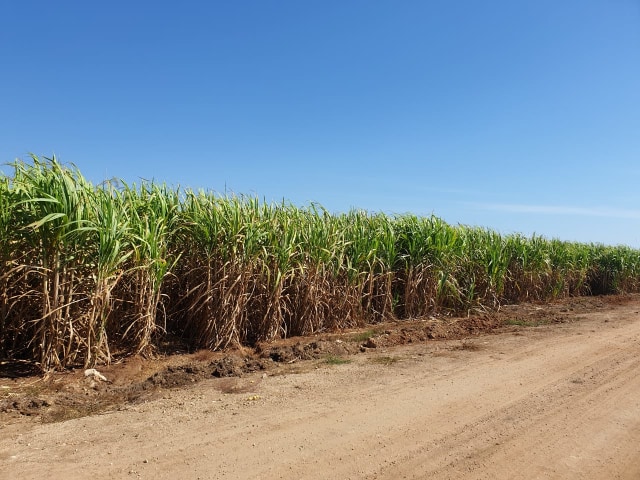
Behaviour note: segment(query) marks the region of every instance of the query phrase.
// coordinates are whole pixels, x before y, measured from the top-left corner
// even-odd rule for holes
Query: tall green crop
[[[474,308],[495,308],[506,302],[541,301],[566,296],[640,291],[640,251],[629,248],[549,240],[539,236],[503,235],[488,229],[449,224],[436,216],[391,215],[355,210],[333,215],[315,203],[303,208],[286,203],[269,203],[250,196],[222,196],[209,191],[185,191],[152,182],[128,185],[121,182],[92,186],[74,166],[64,166],[55,159],[32,157],[29,162],[14,161],[12,176],[0,176],[0,356],[36,361],[44,371],[71,365],[109,363],[113,350],[123,354],[151,354],[170,339],[190,349],[205,348],[214,350],[284,337],[365,325],[387,319],[420,317],[437,313],[465,313]]]

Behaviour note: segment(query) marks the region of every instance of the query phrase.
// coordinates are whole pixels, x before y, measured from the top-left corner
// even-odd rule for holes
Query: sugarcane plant
[[[128,184],[118,179],[93,186],[74,165],[63,165],[56,159],[33,156],[27,161],[18,160],[9,165],[11,175],[0,174],[0,358],[19,358],[36,362],[43,371],[75,365],[93,366],[111,361],[113,355],[154,355],[165,342],[180,342],[183,348],[216,350],[241,345],[253,345],[277,338],[350,328],[387,321],[437,315],[466,314],[477,309],[495,309],[506,303],[546,300],[575,295],[640,292],[640,251],[628,247],[568,242],[536,236],[506,235],[484,228],[448,224],[437,216],[391,215],[357,210],[332,214],[317,204],[300,207],[286,202],[270,203],[253,196],[221,195],[211,191],[183,190],[151,181]]]

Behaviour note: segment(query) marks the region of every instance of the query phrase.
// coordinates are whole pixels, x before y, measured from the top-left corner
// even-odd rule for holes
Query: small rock
[[[87,377],[91,377],[95,379],[107,382],[107,378],[101,374],[98,370],[91,368],[93,369],[86,369],[84,372],[84,376]]]

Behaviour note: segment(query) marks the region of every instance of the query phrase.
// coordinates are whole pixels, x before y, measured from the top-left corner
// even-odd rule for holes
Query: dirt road
[[[310,361],[299,367],[300,372],[263,376],[259,373],[238,379],[210,379],[185,389],[166,391],[163,398],[99,415],[48,424],[25,420],[0,426],[0,479],[142,478],[155,479],[464,479],[640,479],[640,304],[635,302],[583,315],[581,321],[527,328],[512,327],[511,331],[459,341],[428,342],[418,345],[376,349],[352,357],[350,363],[333,365]]]

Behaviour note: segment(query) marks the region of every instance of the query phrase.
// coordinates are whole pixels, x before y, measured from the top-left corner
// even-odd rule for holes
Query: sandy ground
[[[142,478],[147,479],[539,479],[640,479],[640,302],[635,301],[584,314],[579,321],[533,327],[513,327],[498,334],[372,350],[350,357],[350,364],[303,362],[284,372],[256,373],[237,378],[208,379],[186,388],[163,391],[163,397],[97,415],[49,424],[22,417],[0,425],[0,479]]]

